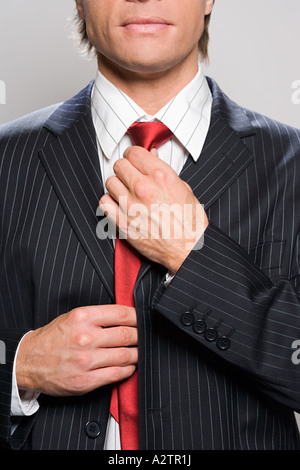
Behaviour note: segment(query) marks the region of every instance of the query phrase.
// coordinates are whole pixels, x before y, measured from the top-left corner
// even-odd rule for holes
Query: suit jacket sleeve
[[[272,280],[254,264],[251,257],[231,238],[218,228],[211,224],[206,230],[203,247],[199,250],[193,250],[185,261],[168,287],[161,286],[154,299],[153,307],[181,329],[194,338],[203,346],[213,351],[223,359],[247,372],[253,380],[266,394],[297,411],[300,411],[300,366],[292,362],[292,343],[300,336],[300,315],[299,276],[293,279],[279,278]]]
[[[5,364],[0,365],[0,380],[1,384],[0,391],[0,438],[1,446],[10,448],[15,446],[17,449],[19,442],[23,443],[31,429],[32,423],[36,417],[33,416],[24,418],[23,420],[22,427],[18,429],[15,432],[11,440],[12,426],[14,423],[14,419],[11,415],[11,404],[12,382],[13,366],[15,355],[19,342],[26,331],[16,329],[15,331],[2,329],[1,327],[1,340],[4,341],[6,348],[6,355]],[[23,431],[20,435],[20,429]]]

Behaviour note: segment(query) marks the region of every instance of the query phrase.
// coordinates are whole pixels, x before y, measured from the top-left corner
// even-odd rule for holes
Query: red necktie
[[[121,450],[138,450],[138,375],[136,371],[130,378],[118,384],[113,390],[110,411],[120,426]],[[138,254],[125,240],[117,238],[115,249],[115,290],[116,304],[125,305],[134,307],[134,300],[133,291],[141,262]],[[150,151],[153,148],[158,148],[171,138],[172,132],[163,124],[159,122],[148,122],[144,123],[136,122],[127,131],[134,145],[142,146]]]

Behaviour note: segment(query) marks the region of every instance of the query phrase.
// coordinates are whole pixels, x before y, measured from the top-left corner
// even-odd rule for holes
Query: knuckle
[[[79,376],[75,376],[70,380],[69,385],[69,387],[73,395],[82,395],[85,393],[86,393],[87,382],[84,375],[77,375]]]
[[[108,189],[110,188],[112,183],[113,183],[115,177],[113,176],[109,176],[106,181],[105,184],[106,188]],[[107,199],[106,195],[103,195],[101,199],[103,204],[105,204],[106,199]]]
[[[87,367],[89,363],[89,359],[87,354],[86,354],[80,353],[82,354],[78,354],[76,360],[76,366],[78,369],[79,370],[86,370]]]
[[[136,181],[135,179],[133,186],[133,190],[136,196],[140,199],[146,199],[148,196],[149,191],[148,190],[146,186],[144,181],[141,179],[137,179]]]
[[[81,348],[84,348],[90,346],[92,342],[92,337],[89,333],[80,331],[80,332],[75,335],[74,337],[74,341],[75,345]]]
[[[122,169],[123,167],[127,165],[126,159],[122,158],[119,159],[115,162],[113,167],[114,171]]]
[[[129,319],[129,309],[128,309],[125,307],[120,305],[119,307],[118,305],[118,319],[120,323],[121,324],[127,324]]]
[[[142,157],[141,156],[141,148],[138,146],[132,146],[128,151],[127,158],[133,157],[132,158],[134,159]]]
[[[106,194],[108,193],[104,194],[101,198],[99,202],[99,204],[102,208],[103,206],[105,207],[110,203],[110,199],[108,194]],[[105,184],[106,184],[106,188],[107,187],[107,183],[108,179]],[[111,178],[113,177],[110,177],[107,179]],[[111,180],[110,181],[111,183]]]
[[[71,311],[70,314],[70,319],[72,322],[73,323],[84,323],[87,321],[89,314],[88,308],[82,307],[81,308],[77,308]]]
[[[168,173],[167,172],[164,168],[159,168],[161,167],[153,169],[152,175],[154,180],[158,183],[160,184],[164,184],[168,181],[169,177]]]
[[[118,352],[118,364],[122,366],[128,365],[130,362],[130,351],[126,348],[120,348]]]
[[[131,336],[130,333],[129,329],[126,327],[120,327],[119,331],[120,337],[120,344],[126,346],[130,345]]]
[[[115,366],[117,367],[111,367],[110,374],[111,382],[113,383],[121,381],[123,378],[122,369],[123,368]]]

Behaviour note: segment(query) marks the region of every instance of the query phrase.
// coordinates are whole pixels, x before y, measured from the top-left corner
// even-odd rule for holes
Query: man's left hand
[[[107,216],[117,227],[121,237],[125,238],[136,250],[149,259],[166,267],[170,273],[175,274],[190,252],[202,236],[208,225],[208,220],[204,209],[194,195],[189,185],[182,180],[170,166],[158,158],[157,150],[153,149],[149,152],[141,147],[134,146],[128,148],[124,153],[124,158],[118,160],[114,166],[115,176],[109,177],[106,182],[107,193],[100,199],[99,206]]]

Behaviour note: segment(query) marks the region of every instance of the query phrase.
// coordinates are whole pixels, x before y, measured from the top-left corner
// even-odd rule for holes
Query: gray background
[[[300,29],[299,25],[300,11],[300,0],[216,0],[211,23],[210,65],[204,71],[215,78],[226,93],[240,104],[293,126],[300,128],[300,93],[291,87],[296,81],[300,81]],[[94,78],[96,71],[95,60],[88,60],[79,54],[70,38],[70,28],[67,20],[75,14],[74,0],[53,0],[49,1],[33,0],[1,0],[0,34],[0,124],[45,106],[68,99]],[[5,97],[1,91],[3,81],[6,86]]]

